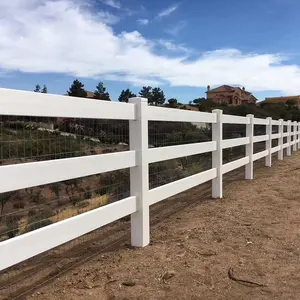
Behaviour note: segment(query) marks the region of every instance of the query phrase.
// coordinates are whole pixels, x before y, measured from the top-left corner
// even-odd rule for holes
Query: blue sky
[[[183,103],[203,96],[207,85],[216,86],[223,84],[243,86],[261,100],[266,96],[294,94],[300,94],[300,32],[299,21],[300,1],[296,0],[186,0],[178,1],[96,0],[11,0],[7,3],[0,3],[0,87],[28,90],[32,90],[37,83],[47,85],[50,93],[64,94],[74,79],[78,78],[84,83],[87,90],[93,91],[99,80],[103,81],[112,98],[116,100],[122,89],[129,88],[137,93],[143,85],[159,86],[164,90],[167,98],[175,97]]]

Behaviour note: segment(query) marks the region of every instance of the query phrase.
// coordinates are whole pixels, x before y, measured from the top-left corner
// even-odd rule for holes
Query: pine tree
[[[110,96],[108,92],[106,92],[106,88],[104,86],[102,82],[98,82],[100,83],[96,86],[96,90],[94,92],[93,98],[101,100],[104,100],[111,101]]]
[[[83,84],[78,80],[77,79],[73,81],[73,83],[69,89],[69,91],[67,92],[69,96],[78,97],[87,97],[87,93],[84,89],[84,84]]]
[[[147,98],[148,99],[148,103],[151,104],[152,104],[152,87],[148,86],[143,86],[143,87],[139,93],[140,96],[144,98]]]
[[[35,87],[35,88],[34,92],[38,92],[39,93],[41,89],[40,85],[38,83]]]
[[[128,103],[129,98],[135,97],[137,96],[128,89],[124,90],[123,89],[118,99],[120,102],[124,102]]]
[[[162,105],[164,104],[165,100],[165,96],[163,91],[159,88],[153,88],[152,91],[151,99],[150,104],[157,106]]]
[[[168,107],[175,108],[178,106],[178,100],[176,98],[172,98],[168,100]]]
[[[41,91],[41,93],[48,93],[48,90],[46,85],[43,85],[43,87]]]

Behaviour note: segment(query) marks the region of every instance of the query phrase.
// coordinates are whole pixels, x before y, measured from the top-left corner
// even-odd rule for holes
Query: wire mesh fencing
[[[81,119],[17,117],[2,117],[0,123],[0,165],[16,164],[91,155],[96,155],[129,150],[129,121]],[[99,174],[0,194],[0,242],[38,229],[125,198],[130,195],[130,173],[129,169],[115,171]],[[103,242],[108,244],[123,233],[128,226],[129,217],[120,220],[128,225],[118,229],[105,227],[82,236],[74,240],[8,269],[4,272],[0,272],[0,299],[2,291],[14,297],[20,295],[20,282],[23,289],[39,284],[40,278],[46,279],[54,276],[62,270],[73,266],[77,263],[82,262],[82,258],[96,254],[103,250]],[[211,125],[203,123],[173,122],[149,122],[149,148],[154,148],[212,141]],[[212,153],[210,152],[149,164],[149,185],[150,189],[199,173],[212,168]],[[223,124],[223,139],[231,139],[246,137],[246,125]],[[223,164],[233,161],[245,156],[245,145],[223,150]],[[254,136],[266,135],[266,126],[254,125]],[[265,150],[266,142],[254,143],[254,153]],[[274,126],[272,133],[278,133],[278,127]]]
[[[40,118],[34,117],[2,116],[0,120],[0,165],[7,165],[50,160],[123,151],[129,149],[129,121],[82,119]],[[0,194],[0,241],[4,240],[48,225],[121,199],[129,196],[129,170],[119,170],[117,171],[64,181]]]
[[[240,124],[223,124],[223,140],[241,138],[246,137],[246,125]],[[240,146],[232,147],[231,148],[223,149],[223,164],[225,164],[243,157],[245,157],[246,152],[246,148],[245,144]]]
[[[206,142],[211,141],[211,126],[206,123],[198,123],[194,124],[186,122],[169,122],[151,121],[149,124],[149,148],[156,147],[160,147],[180,145],[194,143]],[[211,168],[211,161],[212,153],[204,153],[195,155],[173,159],[165,161],[149,164],[149,188],[151,189],[195,174],[207,170]]]

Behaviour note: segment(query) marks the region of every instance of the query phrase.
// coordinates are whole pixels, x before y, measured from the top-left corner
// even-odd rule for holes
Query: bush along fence
[[[130,168],[130,196],[124,199],[69,218],[0,242],[0,271],[74,239],[121,218],[131,215],[131,245],[138,247],[143,247],[149,244],[150,239],[149,216],[149,206],[208,181],[212,181],[212,198],[223,198],[223,174],[241,167],[245,166],[245,179],[253,180],[253,162],[264,157],[267,168],[272,166],[272,154],[278,152],[278,159],[282,160],[285,152],[289,156],[300,147],[300,123],[288,121],[256,118],[251,114],[244,117],[223,114],[221,110],[215,110],[211,113],[180,110],[168,108],[149,106],[146,99],[137,97],[130,99],[129,103],[119,103],[21,91],[0,89],[0,115],[5,116],[31,116],[41,118],[75,118],[117,120],[129,120],[129,150],[114,153],[98,154],[83,156],[21,163],[0,166],[0,193],[5,193],[52,183],[79,178],[96,174]],[[150,121],[201,123],[208,123],[212,130],[212,136],[210,141],[173,146],[155,147],[149,147],[148,134]],[[202,153],[212,153],[212,165],[210,169],[182,179],[177,180],[155,188],[149,189],[149,164],[194,155]],[[223,139],[223,130],[224,124],[243,124],[246,128],[246,137]],[[223,164],[223,150],[243,145],[246,147],[246,155],[239,159]],[[264,142],[265,146],[262,152],[254,153],[254,143]],[[265,134],[254,136],[254,126],[266,127]],[[273,140],[277,140],[276,147],[271,146]]]

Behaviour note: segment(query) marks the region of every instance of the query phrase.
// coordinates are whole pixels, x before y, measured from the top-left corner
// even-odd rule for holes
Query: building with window
[[[256,104],[257,100],[257,98],[250,93],[251,92],[246,91],[244,87],[242,88],[238,87],[234,87],[227,85],[222,85],[222,86],[212,89],[211,90],[210,86],[207,87],[206,98],[212,100],[217,103],[222,104],[232,105],[235,106],[243,104],[252,103]]]

